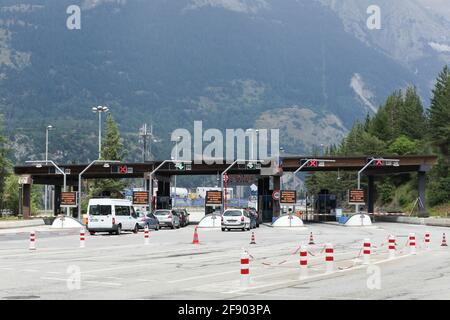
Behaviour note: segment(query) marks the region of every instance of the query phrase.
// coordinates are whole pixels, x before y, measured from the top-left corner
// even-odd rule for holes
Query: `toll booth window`
[[[229,210],[227,211],[222,215],[227,216],[240,216],[242,215],[241,211],[237,210]]]
[[[94,216],[107,215],[111,215],[111,206],[109,205],[91,205],[89,208],[89,215]]]

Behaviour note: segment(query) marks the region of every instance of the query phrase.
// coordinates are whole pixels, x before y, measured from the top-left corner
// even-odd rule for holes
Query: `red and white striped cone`
[[[192,244],[199,244],[198,232],[197,231],[197,225],[194,230],[194,235]]]
[[[410,233],[409,236],[409,240],[410,254],[415,255],[416,253],[416,240],[415,233]]]
[[[147,245],[149,244],[149,230],[148,226],[145,226],[144,233],[144,244]]]
[[[30,241],[29,245],[29,249],[31,250],[35,250],[36,248],[36,235],[35,231],[31,231],[30,234],[29,241]]]
[[[446,239],[446,235],[447,234],[443,233],[443,238],[442,239],[441,246],[448,246],[447,243]]]
[[[299,260],[300,268],[300,279],[302,279],[308,276],[308,252],[307,254],[308,249],[307,246],[303,245],[302,244],[300,251],[300,262]]]
[[[313,234],[314,233],[310,232],[309,243],[307,244],[312,245],[316,244],[314,242]]]
[[[255,235],[253,231],[251,235],[251,240],[250,244],[256,244],[255,237]]]
[[[333,246],[331,243],[327,243],[325,246],[325,253],[326,273],[330,273],[334,271],[334,251]]]
[[[249,259],[249,254],[244,250],[243,250],[241,255],[241,259],[240,261],[241,265],[240,274],[240,285],[243,286],[248,286],[250,281],[249,276],[250,278]]]
[[[430,237],[430,233],[428,232],[426,232],[424,236],[424,242],[425,248],[426,250],[430,250],[430,246],[431,242]]]
[[[363,245],[363,264],[367,265],[370,264],[371,246],[371,244],[370,239],[365,239]]]
[[[395,237],[396,236],[390,235],[388,240],[389,258],[391,259],[395,258],[396,252],[396,242]]]
[[[85,230],[86,229],[82,228],[80,230],[80,248],[84,248],[85,246]]]

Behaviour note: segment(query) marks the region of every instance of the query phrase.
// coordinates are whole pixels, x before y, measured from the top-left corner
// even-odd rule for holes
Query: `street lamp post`
[[[34,164],[37,166],[41,167],[42,165],[43,164],[48,165],[48,163],[49,163],[55,167],[57,171],[61,173],[63,176],[63,190],[66,191],[66,174],[56,163],[51,160],[48,160],[48,158],[45,160],[40,160],[26,161],[26,163]],[[67,208],[67,214],[69,209],[70,208]]]
[[[45,160],[47,163],[48,159],[48,154],[49,136],[49,131],[53,129],[52,125],[48,125],[46,128],[46,132],[45,151]],[[47,206],[48,200],[48,185],[45,185],[44,194],[44,209],[45,213],[47,213],[48,205]]]
[[[82,175],[93,165],[97,163],[103,163],[106,168],[110,163],[120,163],[120,161],[112,160],[94,160],[84,169],[79,173],[78,182],[78,219],[81,223],[82,222],[81,211],[81,205],[82,191],[81,193],[82,186],[81,181],[82,183]]]
[[[98,141],[98,159],[101,159],[101,114],[104,112],[108,112],[109,110],[109,108],[105,106],[98,106],[96,107],[92,107],[92,111],[95,113],[98,113],[99,128]]]
[[[221,184],[221,197],[222,203],[221,210],[221,214],[223,214],[224,208],[224,176],[236,163],[240,162],[244,162],[247,160],[236,160],[231,164],[222,172],[220,176]],[[253,162],[257,162],[261,163],[265,160],[256,160]]]
[[[361,187],[361,173],[370,165],[375,161],[389,161],[393,163],[397,163],[401,160],[397,159],[392,159],[376,158],[372,158],[371,160],[367,162],[367,163],[362,169],[358,171],[357,184],[357,189],[359,190]],[[356,214],[359,213],[359,204],[356,204],[355,207],[355,212]]]
[[[191,161],[183,161],[175,160],[171,159],[173,160],[165,160],[159,165],[149,174],[150,186],[150,190],[149,190],[151,194],[149,194],[149,211],[152,212],[153,212],[153,207],[151,203],[153,195],[153,175],[165,164],[169,162],[176,164],[177,163],[184,163],[188,164],[193,162]]]

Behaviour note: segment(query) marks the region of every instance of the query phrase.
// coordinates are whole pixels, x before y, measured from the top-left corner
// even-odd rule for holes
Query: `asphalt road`
[[[143,234],[102,235],[86,236],[86,248],[79,248],[78,230],[66,231],[49,231],[42,229],[37,232],[36,250],[29,251],[28,233],[13,233],[0,234],[0,299],[284,299],[450,299],[450,247],[440,247],[443,232],[450,233],[448,228],[388,223],[378,223],[372,227],[346,227],[330,224],[312,224],[300,229],[278,229],[265,226],[255,229],[256,245],[249,245],[251,233],[238,231],[224,232],[217,230],[199,229],[200,245],[192,245],[194,226],[176,230],[161,230],[150,234],[149,245],[145,245]],[[309,246],[309,273],[307,278],[300,280],[298,247],[308,242],[310,231],[314,236],[316,245]],[[240,287],[240,257],[243,247],[250,253],[250,286]],[[325,268],[323,247],[326,242],[334,243],[336,271],[325,275]],[[363,265],[360,253],[364,238],[370,238],[373,246],[370,266]],[[387,238],[390,233],[397,236],[398,251],[395,259],[388,259]],[[406,244],[409,232],[416,233],[418,246],[416,255],[411,255]],[[431,233],[431,250],[425,250],[422,239],[426,230]]]

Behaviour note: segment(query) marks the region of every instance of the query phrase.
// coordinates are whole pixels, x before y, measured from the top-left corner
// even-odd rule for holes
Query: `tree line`
[[[429,108],[425,110],[415,87],[409,87],[404,90],[395,90],[379,108],[374,116],[367,115],[365,121],[355,123],[348,134],[339,145],[332,145],[327,147],[325,153],[329,155],[346,156],[371,155],[371,156],[394,155],[438,154],[438,164],[428,173],[427,188],[427,201],[429,206],[436,206],[450,203],[450,164],[449,157],[450,135],[450,67],[445,66],[437,78]],[[377,188],[377,204],[381,207],[394,210],[408,210],[417,197],[417,174],[403,174],[395,176],[379,178],[376,184]],[[322,188],[341,196],[344,201],[347,190],[355,187],[356,172],[334,173],[322,173],[318,172],[307,177],[306,185],[310,193],[318,193]]]

